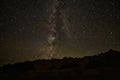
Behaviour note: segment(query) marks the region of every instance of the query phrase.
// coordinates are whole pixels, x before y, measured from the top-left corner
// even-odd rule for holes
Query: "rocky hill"
[[[28,61],[22,63],[10,64],[5,65],[2,67],[0,67],[0,80],[107,80],[107,79],[111,80],[116,79],[116,80],[120,80],[120,52],[111,49],[107,52],[92,56],[86,56],[82,58],[80,58],[64,57],[63,59],[59,59],[43,60],[36,60],[32,62]]]

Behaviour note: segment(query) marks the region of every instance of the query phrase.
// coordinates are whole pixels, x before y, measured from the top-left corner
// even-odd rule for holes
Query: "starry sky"
[[[55,52],[55,57],[57,58],[61,58],[65,56],[77,57],[81,57],[85,56],[92,55],[106,51],[110,49],[120,50],[120,0],[0,0],[0,65],[11,63],[20,62],[29,60],[33,60],[47,58],[46,56],[49,56],[46,54],[47,48],[45,47],[50,46],[52,46],[48,44],[48,38],[50,30],[51,30],[49,26],[56,25],[54,29],[57,36],[53,36],[55,40],[54,42]],[[51,21],[52,23],[49,22]]]

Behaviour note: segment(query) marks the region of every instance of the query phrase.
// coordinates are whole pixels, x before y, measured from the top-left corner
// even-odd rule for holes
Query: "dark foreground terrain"
[[[59,59],[43,60],[38,60],[31,62],[28,61],[23,63],[10,64],[4,65],[4,66],[0,68],[0,80],[120,80],[120,52],[112,50],[110,50],[107,52],[92,56],[86,56],[82,58],[74,58],[68,57],[70,58],[64,57],[63,59]]]

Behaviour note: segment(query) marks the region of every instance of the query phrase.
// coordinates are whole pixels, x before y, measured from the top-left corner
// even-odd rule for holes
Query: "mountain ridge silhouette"
[[[90,79],[95,80],[99,78],[102,79],[105,77],[105,79],[111,78],[109,79],[112,80],[115,78],[119,78],[120,74],[120,52],[115,50],[110,49],[110,50],[104,53],[101,53],[96,55],[90,56],[86,56],[82,58],[79,58],[65,57],[62,59],[55,59],[55,58],[50,60],[46,60],[42,59],[43,60],[39,60],[31,61],[33,62],[28,61],[21,63],[11,64],[5,65],[2,67],[0,67],[0,80],[34,80],[34,79],[38,80],[42,79],[43,80],[62,80],[66,79],[73,80],[76,78],[81,79],[88,80]]]

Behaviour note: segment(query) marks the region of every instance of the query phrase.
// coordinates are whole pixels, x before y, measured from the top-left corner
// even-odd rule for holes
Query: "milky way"
[[[66,57],[64,56],[71,57],[80,57],[92,55],[109,50],[110,49],[120,50],[120,0],[0,0],[0,65],[11,63],[20,62],[30,60],[42,59],[61,58]]]
[[[49,25],[48,27],[49,31],[47,37],[47,41],[48,45],[47,46],[46,51],[48,55],[48,58],[53,58],[54,54],[55,56],[56,50],[56,42],[55,42],[57,35],[57,33],[56,26],[57,28],[56,23],[56,16],[57,18],[56,11],[57,13],[56,7],[58,7],[59,3],[58,5],[58,1],[54,1],[54,3],[52,7],[53,7],[52,10],[52,12],[50,16]]]
[[[67,36],[65,37],[70,37],[69,34],[70,36],[69,30],[69,26],[67,25],[68,23],[66,18],[63,12],[62,8],[64,7],[65,3],[62,1],[58,0],[54,0],[53,3],[52,7],[51,5],[52,9],[52,12],[50,16],[48,30],[47,41],[48,45],[47,43],[46,45],[45,49],[46,48],[44,52],[45,53],[47,53],[49,59],[50,58],[54,58],[56,54],[57,53],[58,53],[56,49],[57,45],[58,47],[57,41],[59,40],[61,32],[60,34],[61,31],[63,33]]]

